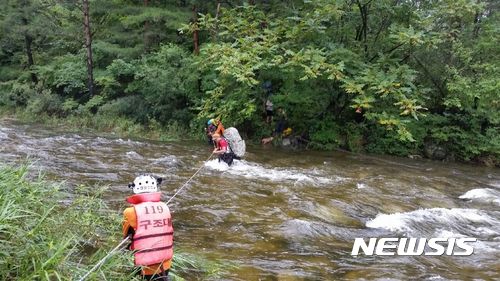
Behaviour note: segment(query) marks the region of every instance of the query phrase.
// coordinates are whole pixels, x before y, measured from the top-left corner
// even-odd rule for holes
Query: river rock
[[[295,136],[288,136],[290,137],[286,137],[281,140],[281,146],[286,147],[291,147],[289,148],[297,149],[301,147],[301,145],[300,138]]]
[[[447,158],[448,154],[447,149],[443,146],[430,141],[424,143],[424,154],[427,158],[437,160],[443,160]]]

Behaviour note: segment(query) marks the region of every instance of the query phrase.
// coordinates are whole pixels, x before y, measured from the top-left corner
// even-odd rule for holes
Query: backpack
[[[239,157],[243,157],[245,153],[246,149],[246,145],[244,140],[241,137],[236,128],[232,127],[225,129],[223,135],[225,139],[226,139],[231,150],[235,155]]]

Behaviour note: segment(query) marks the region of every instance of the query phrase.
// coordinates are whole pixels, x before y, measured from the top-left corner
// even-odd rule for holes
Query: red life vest
[[[160,192],[152,193],[138,194],[128,197],[127,201],[133,204],[136,213],[137,221],[137,228],[132,239],[131,249],[136,251],[134,255],[136,266],[145,266],[160,263],[166,260],[172,259],[173,255],[173,230],[171,214],[167,205],[160,201],[161,196]]]
[[[221,138],[219,141],[218,145],[218,149],[221,150],[225,149],[227,151],[225,152],[230,152],[229,148],[228,147],[228,143],[226,139],[225,138]]]

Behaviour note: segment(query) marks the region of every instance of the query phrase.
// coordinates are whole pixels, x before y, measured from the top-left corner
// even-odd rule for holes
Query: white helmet
[[[158,192],[159,190],[158,185],[162,182],[162,178],[156,178],[151,175],[140,175],[134,179],[134,182],[129,184],[128,187],[133,189],[134,194],[147,193]]]

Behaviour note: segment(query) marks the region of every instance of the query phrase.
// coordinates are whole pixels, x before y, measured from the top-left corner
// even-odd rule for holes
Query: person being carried
[[[122,225],[122,229],[124,237],[131,236],[131,243],[128,248],[134,251],[134,265],[141,268],[140,273],[145,280],[162,280],[167,281],[170,268],[173,256],[173,229],[172,218],[168,207],[165,203],[160,201],[161,197],[158,187],[162,180],[161,178],[156,178],[150,175],[141,175],[135,178],[134,182],[129,184],[129,188],[133,189],[134,195],[130,196],[125,200],[133,206],[125,209],[123,213],[124,216]]]
[[[219,155],[218,160],[219,158],[219,162],[223,161],[229,165],[227,166],[232,166],[234,159],[238,160],[242,159],[241,158],[237,156],[232,152],[226,139],[220,136],[222,135],[215,133],[212,136],[212,137],[216,146],[214,150],[213,149],[213,153]]]
[[[215,134],[223,135],[225,129],[223,125],[219,119],[212,119],[213,124],[216,126],[216,129],[214,133]]]

